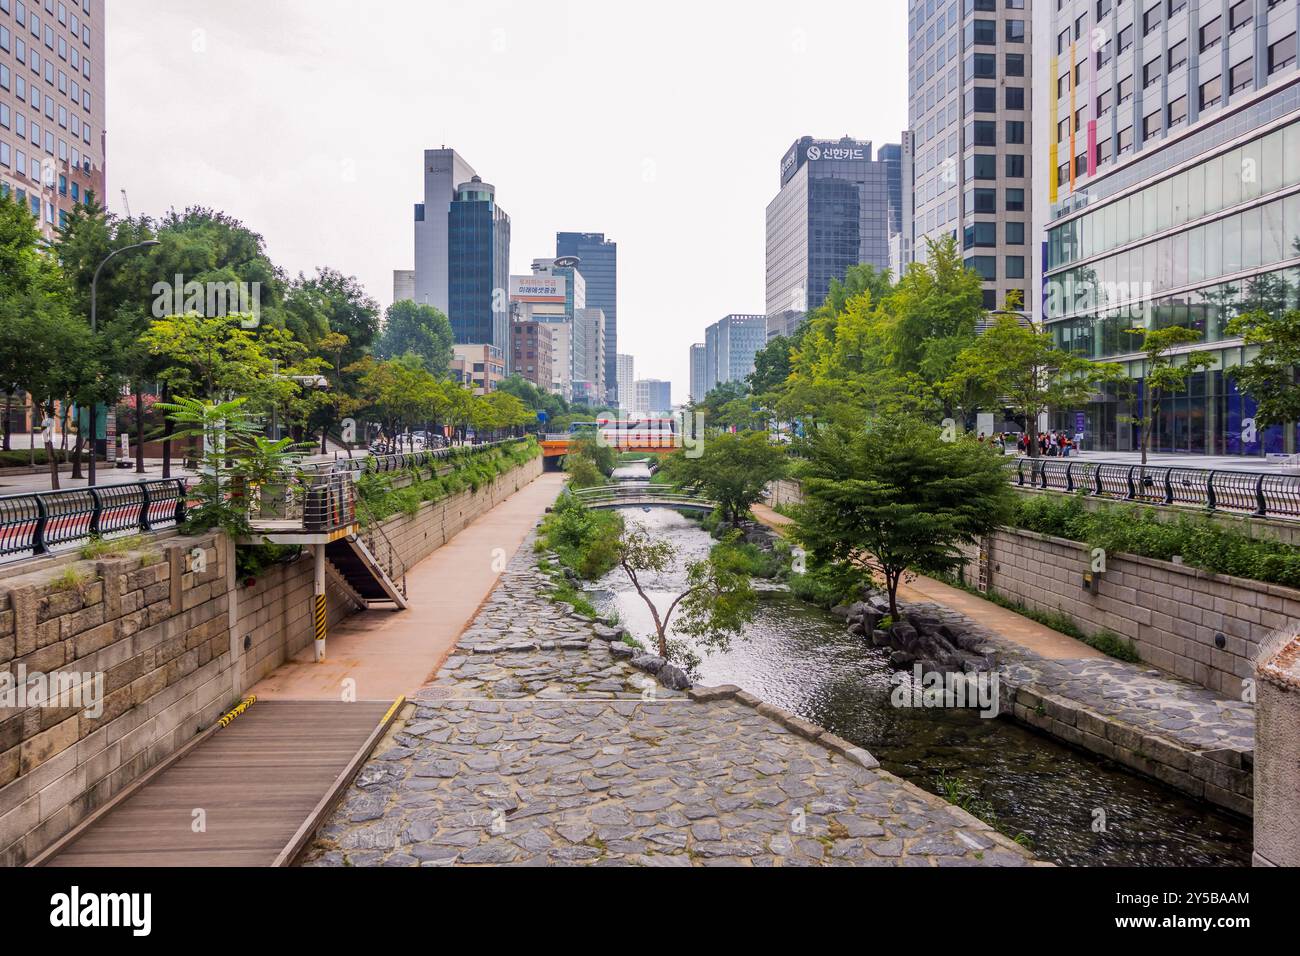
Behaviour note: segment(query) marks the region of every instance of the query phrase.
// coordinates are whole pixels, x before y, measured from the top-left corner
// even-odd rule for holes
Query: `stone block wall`
[[[1295,812],[1300,804],[1300,637],[1295,637],[1259,667],[1259,697],[1257,702],[1254,865],[1270,867],[1300,867],[1300,819]]]
[[[383,531],[408,569],[430,555],[470,523],[540,476],[543,469],[543,461],[540,455],[527,463],[499,476],[476,492],[465,490],[435,503],[425,503],[415,516],[397,515],[382,522]]]
[[[1254,677],[1261,645],[1274,633],[1300,622],[1300,592],[1261,582],[1219,575],[1186,566],[1130,555],[1107,554],[1105,574],[1099,575],[1095,594],[1082,584],[1092,564],[1092,550],[1082,543],[1006,528],[991,537],[987,554],[987,580],[995,591],[1038,611],[1060,611],[1072,617],[1086,633],[1109,630],[1133,641],[1143,661],[1237,700],[1242,696],[1243,681]],[[969,582],[977,579],[976,553],[969,552],[966,575]]]
[[[232,549],[223,537],[208,535],[195,538],[168,538],[133,556],[60,565],[0,580],[0,686],[10,693],[0,699],[0,865],[16,865],[32,857],[216,719],[230,705],[232,656],[228,627]],[[84,687],[77,706],[50,706],[15,697],[18,676],[58,674]],[[199,572],[190,553],[202,548],[207,568]],[[73,675],[87,675],[89,684]]]

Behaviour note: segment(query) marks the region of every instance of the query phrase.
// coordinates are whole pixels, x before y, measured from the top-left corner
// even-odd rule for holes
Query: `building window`
[[[1199,108],[1203,111],[1220,103],[1222,79],[1221,77],[1215,77],[1201,85],[1199,92]]]
[[[1006,54],[1005,59],[1006,64],[1005,68],[1007,76],[1016,76],[1023,77],[1025,74],[1024,59],[1024,54]]]
[[[1023,144],[1025,141],[1025,123],[1022,121],[1008,121],[1006,124],[1006,142],[1010,144]]]
[[[1229,16],[1230,32],[1234,32],[1252,21],[1253,15],[1254,0],[1240,0],[1229,9]]]
[[[1006,225],[1006,241],[1008,245],[1024,245],[1025,241],[1025,225],[1021,222],[1008,222]]]
[[[1008,19],[1005,23],[1005,34],[1007,42],[1014,42],[1023,43],[1025,39],[1025,24],[1024,20],[1016,19]]]
[[[1167,125],[1170,129],[1187,120],[1187,99],[1185,95],[1172,100],[1169,104]]]
[[[1025,159],[1024,155],[1010,154],[1005,157],[1005,176],[1013,178],[1023,178],[1025,174]]]
[[[1161,118],[1158,112],[1144,117],[1143,123],[1143,132],[1144,140],[1148,140],[1158,135],[1162,129]]]
[[[1200,48],[1202,52],[1209,49],[1219,43],[1222,38],[1222,15],[1215,18],[1200,28],[1199,34],[1200,40]]]
[[[976,213],[996,213],[996,189],[990,189],[978,188],[973,190],[973,204],[972,211]]]
[[[1185,64],[1187,59],[1187,51],[1188,45],[1186,40],[1180,40],[1168,52],[1168,68],[1171,72]]]
[[[1144,66],[1143,75],[1144,87],[1150,87],[1161,78],[1161,68],[1160,57],[1150,61]]]
[[[1252,86],[1254,81],[1254,75],[1253,58],[1249,58],[1232,67],[1230,73],[1230,92],[1234,94]]]
[[[1006,278],[1025,278],[1025,260],[1023,256],[1005,256]]]
[[[1007,211],[1024,211],[1025,207],[1025,190],[1022,188],[1008,188],[1006,191],[1006,207]]]
[[[1296,34],[1293,33],[1271,45],[1268,50],[1270,75],[1296,63]]]
[[[1148,35],[1158,28],[1160,21],[1160,7],[1158,4],[1145,11],[1143,19],[1144,35]]]
[[[1118,37],[1118,53],[1122,54],[1132,47],[1133,41],[1134,27],[1131,25],[1121,30]]]

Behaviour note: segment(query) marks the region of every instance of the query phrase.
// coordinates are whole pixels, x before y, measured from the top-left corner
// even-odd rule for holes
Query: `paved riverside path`
[[[515,555],[501,582],[434,681],[416,694],[405,722],[380,745],[316,840],[306,865],[730,865],[1019,866],[1033,862],[1028,853],[972,816],[870,765],[875,761],[836,738],[817,738],[821,729],[773,711],[742,692],[669,692],[626,662],[632,648],[598,637],[595,627],[538,593],[550,582],[537,568],[531,538]]]
[[[1194,796],[1249,815],[1255,722],[1254,707],[1150,667],[1110,658],[1086,644],[965,591],[922,576],[898,589],[902,610],[925,613],[982,636],[998,649],[999,673],[1016,697],[1011,711],[1019,719],[1108,758],[1115,759]],[[760,504],[752,509],[757,520],[779,531],[791,520]]]
[[[559,473],[545,473],[463,529],[429,557],[407,571],[407,587],[410,606],[407,611],[371,610],[355,615],[329,632],[325,662],[317,664],[311,645],[250,690],[260,699],[301,700],[339,700],[346,680],[353,680],[357,700],[390,700],[413,693],[431,679],[498,580],[505,563],[556,498],[566,476]]]

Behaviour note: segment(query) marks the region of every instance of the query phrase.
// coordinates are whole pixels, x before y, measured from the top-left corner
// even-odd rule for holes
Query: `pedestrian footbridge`
[[[579,490],[569,492],[587,507],[596,510],[608,510],[624,508],[665,508],[673,510],[710,513],[718,507],[717,503],[708,499],[679,492],[665,486],[643,485],[614,485]]]

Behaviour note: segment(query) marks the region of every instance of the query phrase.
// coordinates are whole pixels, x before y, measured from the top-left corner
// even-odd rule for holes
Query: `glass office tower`
[[[804,136],[787,151],[781,165],[780,191],[766,209],[766,308],[768,336],[788,334],[796,330],[806,314],[817,309],[826,298],[832,280],[843,280],[850,266],[868,262],[882,270],[889,267],[890,222],[898,218],[890,208],[890,169],[898,179],[902,151],[884,147],[881,160],[874,159],[872,142],[849,139],[823,141]]]
[[[559,232],[557,236],[556,258],[576,257],[581,260],[580,270],[586,282],[586,307],[603,311],[605,318],[604,336],[605,340],[604,400],[612,404],[618,402],[619,388],[617,361],[618,335],[617,300],[617,243],[607,240],[603,233]]]
[[[494,345],[506,356],[512,355],[508,316],[510,218],[495,202],[495,188],[476,177],[460,186],[450,208],[448,221],[449,319],[456,343]]]
[[[1300,306],[1300,76],[1296,67],[1297,0],[1161,0],[1155,3],[1066,0],[1054,18],[1052,38],[1053,176],[1043,198],[1050,202],[1044,291],[1047,326],[1058,345],[1090,358],[1119,362],[1129,381],[1110,388],[1085,407],[1058,411],[1057,427],[1084,424],[1093,448],[1130,451],[1139,445],[1138,421],[1147,417],[1144,362],[1135,350],[1142,338],[1127,331],[1183,325],[1201,334],[1196,348],[1213,354],[1214,367],[1193,373],[1187,391],[1162,401],[1151,444],[1154,451],[1227,455],[1295,453],[1297,445],[1296,423],[1257,428],[1255,402],[1237,388],[1227,370],[1250,360],[1256,352],[1228,329],[1234,316],[1261,310],[1276,313]]]

